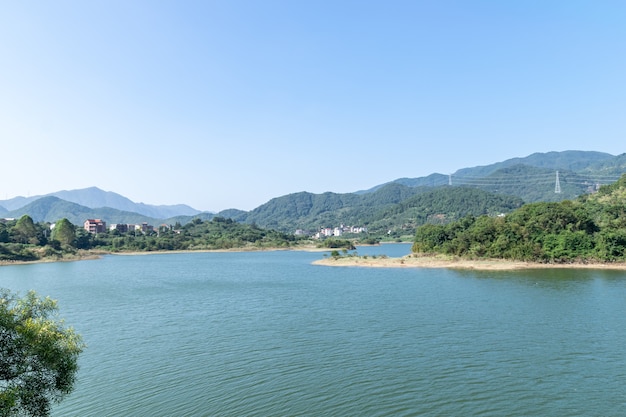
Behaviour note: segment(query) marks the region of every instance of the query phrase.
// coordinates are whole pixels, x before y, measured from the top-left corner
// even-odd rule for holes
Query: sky
[[[231,208],[250,210],[275,197],[297,192],[352,192],[404,177],[414,178],[526,156],[536,152],[584,150],[623,154],[626,124],[626,1],[568,0],[429,0],[394,1],[205,0],[11,1],[0,1],[0,200],[96,186],[147,204],[187,204],[199,210],[216,211]]]

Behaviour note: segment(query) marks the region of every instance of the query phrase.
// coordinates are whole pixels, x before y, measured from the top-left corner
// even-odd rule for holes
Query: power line
[[[562,175],[558,172],[555,179],[554,174],[550,173],[533,174],[520,176],[492,177],[462,176],[448,174],[448,185],[463,186],[488,187],[519,186],[531,184],[537,186],[547,186],[550,184],[555,184],[555,193],[562,193],[562,184],[582,186],[595,186],[613,183],[619,179],[620,175],[584,175],[573,173]]]

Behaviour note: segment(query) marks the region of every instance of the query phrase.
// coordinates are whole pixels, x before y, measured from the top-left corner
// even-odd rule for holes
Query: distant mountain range
[[[93,209],[106,207],[128,212],[140,214],[147,217],[164,219],[175,216],[183,215],[192,216],[201,212],[185,204],[171,205],[152,205],[141,203],[136,203],[125,197],[114,192],[104,191],[96,187],[68,191],[66,190],[55,192],[41,196],[23,197],[17,197],[7,200],[0,200],[0,206],[9,211],[17,210],[35,201],[45,197],[56,197],[63,200]]]
[[[270,227],[285,231],[296,228],[315,229],[325,225],[354,224],[367,226],[373,231],[395,230],[411,233],[414,228],[427,221],[450,221],[469,214],[476,215],[498,212],[506,213],[522,203],[542,201],[558,201],[575,198],[579,195],[594,191],[600,185],[615,182],[626,170],[626,154],[615,156],[606,153],[579,151],[536,153],[524,158],[515,158],[489,165],[462,169],[450,175],[435,173],[425,177],[413,178],[402,178],[375,186],[369,189],[346,194],[327,193],[321,194],[297,193],[275,198],[249,212],[233,213],[232,219],[243,222],[253,222],[264,227]],[[468,193],[467,188],[483,191],[481,193]]]
[[[461,169],[450,175],[435,173],[425,177],[413,178],[401,178],[354,193],[330,193],[316,194],[304,192],[274,198],[251,211],[231,209],[216,213],[201,212],[187,205],[152,205],[136,203],[121,195],[94,187],[78,190],[60,191],[43,196],[21,197],[0,201],[0,217],[18,217],[27,213],[36,221],[53,222],[65,217],[75,224],[82,224],[86,218],[101,218],[110,223],[128,223],[173,224],[177,222],[184,224],[195,218],[206,220],[219,216],[289,232],[297,228],[314,230],[323,227],[337,226],[341,224],[367,226],[373,231],[396,230],[400,233],[412,233],[415,227],[428,221],[443,221],[454,220],[469,214],[476,215],[510,211],[525,202],[546,201],[558,201],[594,191],[598,185],[615,182],[626,170],[626,154],[615,156],[606,153],[583,151],[565,151],[560,152],[536,153],[523,158],[515,158],[485,166]]]
[[[461,169],[450,175],[434,173],[426,177],[412,178],[400,178],[390,182],[397,183],[412,187],[426,186],[435,187],[449,184],[454,185],[466,185],[487,186],[491,183],[498,183],[497,179],[501,177],[511,183],[521,183],[524,175],[530,175],[535,176],[534,180],[540,179],[552,185],[547,191],[553,191],[556,181],[555,172],[560,170],[561,182],[568,184],[582,181],[608,183],[613,182],[626,171],[626,153],[616,156],[606,153],[591,151],[564,151],[560,152],[535,153],[525,157],[512,158],[504,161],[488,165]],[[373,187],[367,190],[357,191],[357,193],[364,193],[371,192],[389,183],[385,183]],[[568,181],[568,176],[575,173],[575,178],[569,177],[572,181]],[[571,194],[567,194],[567,198],[571,198]],[[517,192],[520,197],[526,197]],[[531,197],[528,202],[534,201]]]

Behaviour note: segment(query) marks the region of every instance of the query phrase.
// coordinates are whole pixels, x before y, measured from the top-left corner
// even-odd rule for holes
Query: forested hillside
[[[482,216],[478,217],[470,216],[446,225],[429,224],[421,227],[417,230],[413,251],[417,253],[440,253],[468,257],[486,257],[528,261],[561,263],[566,262],[605,262],[626,261],[626,174],[619,181],[611,185],[603,186],[596,194],[584,195],[573,201],[532,203],[523,206],[504,217]]]
[[[563,170],[559,171],[559,193],[555,192],[556,182],[556,171],[551,169],[519,164],[497,170],[484,177],[452,176],[452,183],[469,187],[475,187],[487,191],[521,198],[525,202],[550,201],[560,201],[573,199],[582,194],[595,191],[596,183],[586,177],[571,171]]]
[[[497,194],[473,188],[463,187],[441,187],[418,194],[388,208],[381,210],[368,220],[368,225],[374,230],[394,230],[400,225],[404,233],[413,233],[418,226],[428,223],[439,224],[445,224],[469,215],[477,216],[484,215],[502,215],[522,206],[523,202],[520,198]]]
[[[269,228],[285,231],[292,231],[297,228],[315,230],[324,227],[337,226],[341,224],[352,225],[364,225],[382,209],[389,207],[425,190],[421,188],[412,188],[397,184],[389,184],[372,193],[360,195],[352,193],[340,194],[328,192],[321,194],[315,194],[303,192],[276,198],[236,219]]]
[[[588,167],[581,171],[582,174],[601,175],[614,176],[616,175],[621,176],[626,170],[626,152],[617,156],[599,161],[588,166]]]
[[[537,153],[521,158],[514,158],[488,165],[460,169],[450,175],[432,174],[427,177],[415,178],[401,178],[391,182],[411,186],[431,186],[435,187],[444,185],[465,186],[477,188],[488,191],[520,197],[526,202],[551,201],[561,201],[575,198],[582,194],[594,191],[597,186],[613,183],[626,171],[626,154],[615,156],[606,153],[586,151],[564,151],[560,152]],[[557,170],[559,174],[559,184],[560,192],[555,192],[557,184]],[[367,190],[371,192],[377,190],[380,185]]]
[[[410,187],[438,187],[448,185],[449,181],[449,176],[441,174],[435,173],[425,177],[413,178],[400,178],[390,182],[383,184],[378,185],[372,188],[367,190],[357,191],[356,194],[363,194],[373,192],[387,185],[392,184],[399,184],[404,185]]]
[[[318,195],[309,193],[298,193],[274,199],[249,213],[240,215],[234,219],[288,232],[298,228],[316,231],[321,227],[332,227],[340,224],[366,226],[371,234],[386,235],[390,232],[397,237],[414,233],[416,227],[427,222],[445,223],[470,214],[474,215],[506,213],[522,205],[523,201],[516,197],[496,194],[468,187],[409,187],[399,184],[387,184],[374,192],[363,194],[344,194],[326,193]]]
[[[528,156],[514,158],[488,165],[461,169],[454,173],[455,176],[484,177],[488,176],[500,170],[518,165],[523,165],[531,167],[547,169],[549,171],[553,172],[557,170],[577,172],[578,171],[587,170],[597,164],[601,164],[616,158],[613,155],[601,152],[587,151],[563,151],[558,152],[534,153]]]

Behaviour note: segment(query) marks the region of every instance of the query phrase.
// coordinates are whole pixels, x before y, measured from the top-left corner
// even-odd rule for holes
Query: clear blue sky
[[[96,186],[148,204],[188,204],[200,210],[251,209],[275,197],[294,192],[351,192],[403,177],[419,177],[546,151],[591,150],[619,154],[625,152],[626,112],[626,1],[614,1],[502,1],[446,0],[418,1],[251,1],[3,1],[0,7],[0,199]]]

